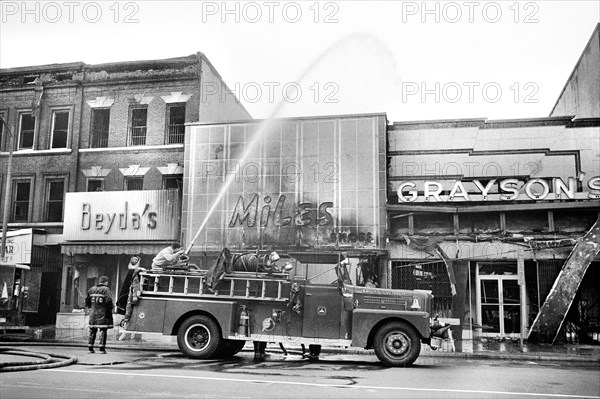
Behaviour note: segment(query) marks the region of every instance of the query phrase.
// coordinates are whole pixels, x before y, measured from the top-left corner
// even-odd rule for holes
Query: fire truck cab
[[[386,289],[354,285],[343,265],[337,264],[337,279],[330,284],[314,283],[310,276],[291,276],[286,273],[236,272],[224,275],[217,288],[212,290],[207,278],[207,272],[202,270],[180,271],[147,271],[141,273],[141,295],[125,328],[132,332],[149,332],[176,335],[179,348],[187,357],[201,359],[231,356],[240,351],[247,341],[305,345],[319,345],[373,349],[381,362],[387,366],[409,366],[419,357],[422,342],[429,343],[432,296],[430,291]]]

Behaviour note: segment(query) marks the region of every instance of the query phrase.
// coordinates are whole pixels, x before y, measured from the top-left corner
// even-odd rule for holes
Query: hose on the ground
[[[62,367],[75,363],[79,360],[75,357],[67,356],[62,354],[44,353],[33,352],[21,349],[6,347],[0,348],[0,353],[4,354],[40,358],[44,360],[40,361],[39,360],[26,362],[27,361],[5,362],[0,363],[0,372],[24,371],[53,368]],[[53,362],[52,358],[66,359],[58,362]]]

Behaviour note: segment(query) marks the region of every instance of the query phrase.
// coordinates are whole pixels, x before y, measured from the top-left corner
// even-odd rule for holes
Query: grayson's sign
[[[177,238],[180,225],[180,202],[178,192],[174,190],[149,191],[101,192],[67,193],[65,208],[71,211],[65,213],[65,219],[63,236],[66,241],[105,241],[172,240]]]
[[[500,180],[492,179],[483,183],[479,179],[471,182],[455,181],[452,186],[433,181],[423,181],[422,193],[417,188],[417,183],[408,181],[400,183],[397,189],[399,202],[427,202],[434,201],[438,202],[491,201],[536,200],[594,199],[600,199],[600,176],[596,176],[589,179],[587,183],[588,192],[577,192],[577,179],[573,177],[568,178],[566,182],[560,178],[534,178],[524,182],[514,178]],[[473,187],[469,191],[464,185],[472,183]],[[450,194],[442,194],[446,191]]]

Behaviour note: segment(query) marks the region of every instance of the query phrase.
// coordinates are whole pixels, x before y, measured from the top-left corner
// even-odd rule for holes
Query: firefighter
[[[141,295],[141,281],[139,273],[147,270],[141,266],[139,257],[132,256],[128,269],[132,272],[130,282],[126,306],[126,311],[124,317],[121,322],[121,326],[122,326],[129,321],[132,313],[133,306],[137,304],[139,300],[139,296]]]
[[[169,246],[160,251],[155,257],[152,262],[151,268],[154,270],[161,269],[165,267],[174,266],[178,266],[185,256],[183,255],[185,251],[181,248],[181,244],[178,242],[174,242]]]
[[[113,328],[113,319],[112,312],[114,304],[108,285],[108,277],[101,276],[98,284],[93,287],[89,290],[85,301],[86,307],[89,311],[89,324],[90,332],[88,344],[89,352],[93,353],[95,352],[93,347],[95,342],[98,329],[100,330],[100,336],[99,349],[101,353],[106,353],[105,349],[108,329]]]

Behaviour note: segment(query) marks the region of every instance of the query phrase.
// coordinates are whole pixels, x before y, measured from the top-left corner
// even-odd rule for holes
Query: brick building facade
[[[65,208],[65,193],[80,192],[180,189],[183,172],[184,123],[192,122],[218,122],[251,118],[249,114],[233,95],[211,97],[216,88],[227,92],[227,87],[216,70],[201,52],[190,56],[167,59],[90,65],[80,62],[5,69],[0,70],[0,116],[7,124],[0,127],[0,165],[1,204],[9,194],[8,230],[31,229],[44,238],[36,240],[35,253],[42,253],[31,258],[28,272],[15,271],[15,277],[24,285],[30,277],[41,273],[41,289],[38,309],[20,315],[19,322],[34,323],[52,323],[59,310],[66,311],[83,306],[80,300],[72,304],[73,276],[85,274],[86,265],[92,263],[106,264],[125,263],[134,248],[104,244],[72,247],[61,245]],[[78,288],[83,295],[98,276],[92,274]],[[7,191],[8,160],[12,146],[12,174]],[[112,287],[119,278],[113,270],[111,280]],[[88,255],[102,253],[101,258]],[[149,253],[161,243],[155,243]]]

